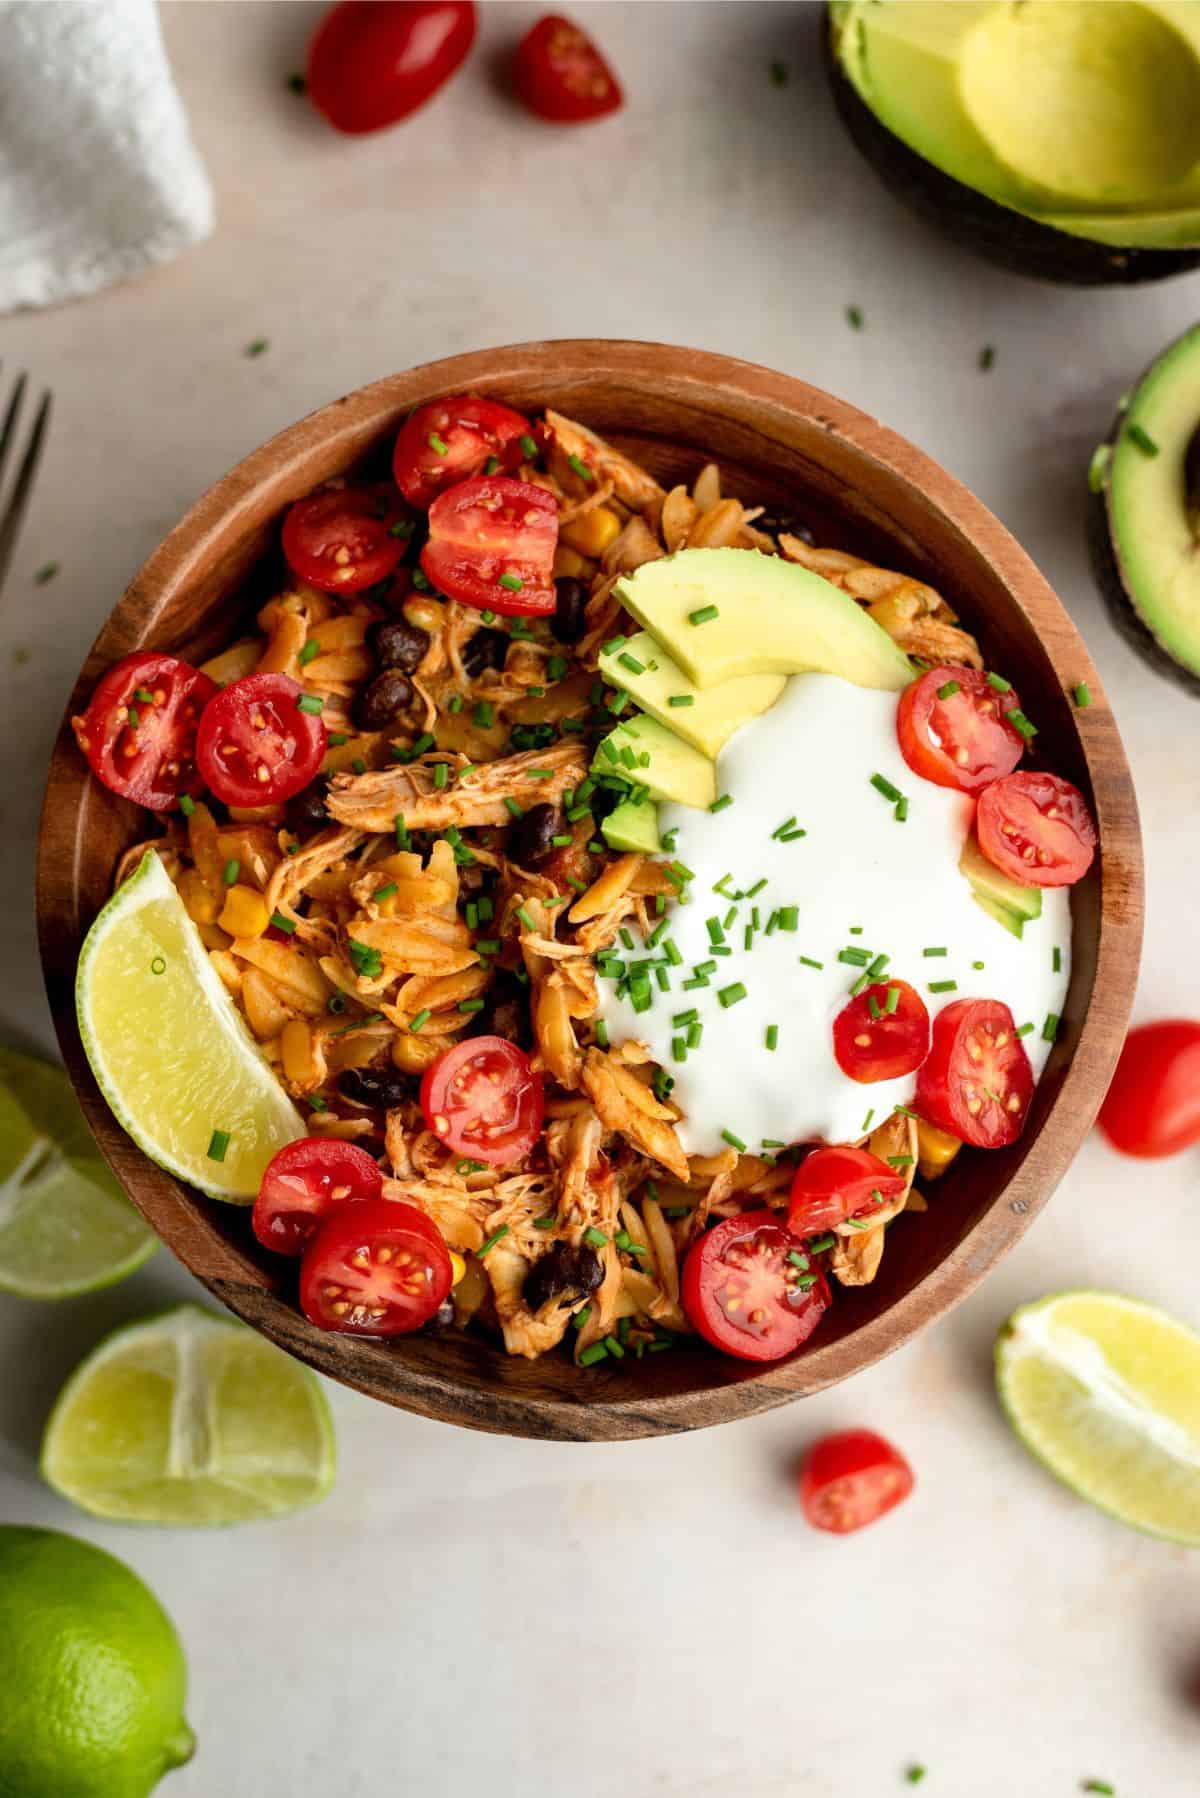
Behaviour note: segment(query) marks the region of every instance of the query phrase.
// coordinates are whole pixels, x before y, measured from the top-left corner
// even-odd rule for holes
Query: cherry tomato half
[[[347,134],[361,134],[391,126],[423,106],[462,64],[474,42],[477,10],[470,0],[343,0],[324,17],[309,45],[306,88],[313,103],[335,128]]]
[[[441,593],[475,607],[507,615],[542,615],[554,612],[556,600],[552,574],[558,531],[558,510],[553,496],[540,486],[501,476],[471,480],[452,487],[435,499],[429,511],[429,539],[420,556],[422,569]]]
[[[83,715],[71,719],[75,737],[93,772],[112,791],[149,809],[162,812],[175,806],[182,794],[198,794],[204,785],[195,763],[197,726],[202,710],[218,689],[216,683],[203,673],[173,656],[141,652],[122,657],[100,680]]]
[[[912,986],[898,978],[874,984],[848,1002],[833,1022],[834,1055],[842,1072],[859,1083],[869,1083],[901,1077],[916,1070],[928,1054],[930,1039],[929,1015],[922,999]]]
[[[865,1149],[843,1146],[815,1148],[795,1172],[790,1192],[788,1227],[795,1236],[807,1237],[827,1230],[852,1218],[868,1217],[882,1205],[901,1195],[905,1191],[906,1179],[889,1165]]]
[[[299,683],[282,674],[259,673],[235,681],[216,694],[203,712],[197,737],[197,761],[201,773],[214,794],[229,805],[241,807],[280,803],[303,789],[317,773],[325,754],[326,730],[319,716],[299,705],[304,693]]]
[[[252,1213],[252,1227],[259,1242],[281,1254],[299,1255],[325,1218],[339,1204],[381,1197],[384,1178],[377,1162],[359,1146],[330,1137],[309,1137],[289,1143],[272,1158],[264,1173]]]
[[[904,759],[916,774],[936,784],[972,793],[1015,768],[1024,753],[1025,741],[1005,718],[1020,706],[1016,690],[997,691],[981,671],[959,666],[943,666],[929,670],[902,693],[897,711],[897,734]]]
[[[454,1153],[495,1166],[511,1165],[528,1153],[540,1135],[544,1112],[544,1087],[541,1075],[534,1072],[525,1053],[508,1039],[497,1036],[481,1036],[457,1042],[423,1073],[419,1100],[428,1126]]]
[[[1143,1024],[1129,1032],[1110,1087],[1099,1114],[1099,1125],[1114,1148],[1125,1154],[1141,1158],[1160,1158],[1176,1153],[1200,1141],[1200,1022],[1178,1019]]]
[[[1021,771],[994,782],[979,795],[976,822],[979,845],[984,855],[1005,874],[1022,885],[1048,887],[1072,885],[1085,875],[1094,857],[1097,834],[1086,800],[1074,784],[1046,772]]]
[[[912,1469],[905,1457],[881,1436],[869,1430],[850,1430],[831,1435],[817,1442],[806,1456],[800,1476],[800,1496],[806,1518],[815,1528],[838,1534],[851,1533],[879,1519],[909,1496],[915,1484]]]
[[[797,1349],[812,1334],[831,1301],[827,1281],[798,1238],[783,1226],[774,1212],[764,1209],[724,1219],[695,1243],[685,1260],[681,1282],[681,1303],[693,1327],[714,1347],[743,1359],[773,1361]]]
[[[1008,1006],[999,1001],[963,999],[947,1005],[934,1019],[930,1054],[919,1073],[914,1104],[921,1117],[978,1148],[998,1148],[1016,1141],[1024,1128],[1034,1084],[1030,1062]]]
[[[303,580],[327,593],[353,593],[369,588],[392,573],[402,558],[407,544],[391,530],[401,517],[401,508],[395,497],[379,488],[323,488],[294,503],[282,524],[282,549],[290,567]]]
[[[624,95],[604,58],[588,36],[563,16],[549,15],[538,21],[521,41],[514,57],[513,80],[516,96],[538,117],[558,124],[590,121],[619,109]]]
[[[379,1198],[336,1207],[320,1226],[304,1250],[300,1274],[300,1302],[307,1319],[321,1328],[359,1335],[390,1336],[412,1332],[433,1317],[451,1289],[453,1274],[448,1250],[437,1229],[423,1212],[406,1203]]]
[[[509,446],[533,435],[529,419],[499,403],[470,394],[423,405],[410,415],[398,434],[393,454],[393,472],[397,485],[411,505],[424,509],[448,486],[480,475],[491,457],[506,462]]]

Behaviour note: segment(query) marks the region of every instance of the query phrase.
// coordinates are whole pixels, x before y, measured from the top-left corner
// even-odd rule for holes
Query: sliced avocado
[[[979,889],[973,887],[972,896],[975,901],[984,911],[1013,935],[1019,939],[1023,936],[1025,918],[1007,908]]]
[[[647,715],[638,715],[618,725],[598,746],[592,764],[593,772],[618,776],[647,788],[651,798],[673,801],[700,809],[710,806],[716,798],[716,772],[714,763],[664,725]]]
[[[769,673],[828,672],[859,686],[898,691],[910,683],[914,674],[907,657],[851,597],[814,573],[781,558],[735,548],[687,549],[644,565],[616,583],[623,603],[680,665],[697,688],[706,690],[736,678]]]
[[[601,828],[603,836],[610,847],[617,851],[656,854],[661,852],[657,806],[651,801],[640,804],[625,799],[602,821]]]
[[[1192,689],[1200,692],[1200,328],[1194,327],[1169,347],[1141,379],[1113,425],[1108,442],[1093,459],[1090,535],[1097,577],[1118,625],[1146,660]]]
[[[994,908],[998,908],[1017,921],[1032,920],[1041,916],[1043,900],[1041,888],[1021,885],[1009,878],[983,855],[976,838],[973,833],[968,839],[960,858],[960,871],[971,883],[976,899],[995,915]],[[1021,935],[1019,928],[1014,934]]]
[[[703,691],[694,685],[664,647],[647,632],[639,632],[599,658],[600,671],[608,681],[628,691],[639,707],[714,761],[721,748],[741,725],[769,710],[784,691],[786,675],[764,674],[739,677]],[[687,704],[672,704],[673,700],[685,700]]]

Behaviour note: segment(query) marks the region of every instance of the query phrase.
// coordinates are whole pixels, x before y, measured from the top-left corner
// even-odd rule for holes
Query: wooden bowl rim
[[[37,918],[42,959],[65,1065],[99,1146],[131,1198],[165,1242],[224,1305],[285,1349],[338,1381],[423,1415],[487,1430],[568,1440],[611,1439],[669,1433],[747,1416],[831,1385],[883,1358],[968,1295],[1025,1231],[1073,1159],[1105,1092],[1128,1023],[1141,939],[1143,869],[1132,777],[1097,672],[1061,602],[1007,529],[970,491],[914,445],[864,412],[792,376],[721,354],[635,340],[562,339],[524,343],[450,356],[370,383],[298,420],[252,452],[201,496],[145,562],[103,625],[73,691],[51,759],[37,845]],[[169,595],[187,583],[213,541],[253,508],[260,485],[305,461],[314,443],[354,439],[372,422],[381,430],[413,406],[443,394],[484,388],[503,395],[506,380],[552,374],[585,381],[602,374],[632,393],[652,391],[660,376],[717,414],[726,395],[755,405],[759,418],[798,416],[875,464],[884,487],[913,489],[992,571],[1039,638],[1047,624],[1071,645],[1070,683],[1088,680],[1094,705],[1072,719],[1079,751],[1092,783],[1102,850],[1094,993],[1123,976],[1103,1012],[1090,1008],[1062,1084],[1016,1171],[958,1245],[888,1309],[840,1339],[728,1383],[671,1394],[606,1396],[611,1382],[590,1379],[578,1397],[484,1391],[476,1383],[388,1357],[384,1380],[378,1343],[328,1336],[311,1328],[292,1306],[249,1277],[256,1270],[215,1231],[188,1190],[135,1149],[100,1096],[81,1045],[72,1004],[54,1004],[54,990],[69,982],[83,931],[66,943],[52,894],[61,890],[65,871],[50,819],[77,815],[88,777],[79,760],[68,722],[102,666],[151,634]],[[180,1250],[176,1224],[184,1216],[206,1255]],[[78,893],[80,833],[75,821],[68,891]]]

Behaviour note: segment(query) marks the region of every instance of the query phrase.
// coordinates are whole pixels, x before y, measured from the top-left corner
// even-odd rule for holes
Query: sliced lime
[[[96,1079],[119,1123],[153,1160],[215,1198],[252,1202],[267,1163],[280,1147],[304,1133],[304,1124],[240,1017],[157,854],[148,851],[135,874],[122,885],[91,926],[80,957],[75,991],[80,1032]]]
[[[1002,1402],[1019,1437],[1047,1468],[1082,1497],[1138,1529],[1188,1545],[1200,1545],[1200,1335],[1151,1305],[1109,1292],[1075,1291],[1055,1295],[1017,1310],[1000,1333],[996,1351],[997,1385]]]
[[[100,1289],[132,1273],[152,1255],[157,1239],[129,1203],[96,1148],[64,1072],[58,1068],[0,1046],[0,1289],[32,1299],[58,1299]]]
[[[113,1332],[74,1373],[59,1396],[45,1432],[41,1463],[43,1476],[56,1491],[95,1516],[120,1521],[186,1525],[219,1525],[283,1515],[321,1500],[333,1486],[335,1462],[333,1426],[324,1394],[315,1375],[247,1327],[190,1304]]]

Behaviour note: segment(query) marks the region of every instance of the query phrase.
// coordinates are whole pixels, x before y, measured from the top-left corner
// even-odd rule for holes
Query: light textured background
[[[901,1789],[907,1761],[927,1762],[929,1798],[1059,1798],[1100,1774],[1125,1798],[1179,1798],[1195,1789],[1200,1736],[1200,1573],[1195,1557],[1124,1531],[1061,1492],[1011,1441],[991,1394],[989,1343],[1015,1303],[1072,1283],[1124,1287],[1200,1321],[1196,1156],[1151,1169],[1120,1162],[1093,1139],[1044,1218],[979,1294],[908,1350],[838,1392],[727,1430],[641,1445],[555,1446],[474,1437],[331,1391],[342,1446],[339,1489],[322,1509],[289,1522],[210,1536],[96,1528],[39,1488],[32,1459],[49,1400],[75,1359],[112,1324],[195,1289],[164,1253],[124,1288],[56,1308],[0,1300],[0,1517],[77,1529],[129,1558],[171,1607],[190,1650],[199,1758],[167,1785],[173,1798],[277,1798],[322,1790],[586,1798],[864,1798]],[[803,376],[876,413],[962,476],[1022,539],[1073,611],[1108,682],[1136,771],[1147,837],[1150,912],[1140,1011],[1200,1010],[1194,942],[1200,707],[1143,669],[1107,626],[1089,575],[1081,532],[1083,469],[1123,387],[1160,346],[1196,319],[1200,278],[1127,293],[1051,290],[1003,276],[916,231],[846,145],[818,70],[815,6],[574,4],[628,83],[628,109],[601,128],[556,134],[515,111],[493,82],[494,59],[537,14],[531,5],[487,5],[481,52],[429,111],[391,135],[339,140],[284,88],[315,15],[307,6],[192,3],[166,11],[168,47],[220,200],[216,239],[166,271],[73,308],[0,322],[2,356],[56,390],[51,450],[0,617],[7,771],[0,795],[9,877],[0,982],[7,1034],[50,1046],[31,923],[30,864],[43,766],[74,670],[121,587],[167,527],[213,478],[284,423],[380,373],[467,347],[573,333],[658,338],[740,354]],[[880,1426],[912,1455],[920,1486],[905,1510],[859,1538],[836,1542],[808,1531],[792,1497],[794,1457],[825,1428]],[[61,575],[35,591],[32,572],[53,558]],[[772,58],[790,65],[789,86],[770,85]],[[850,302],[867,317],[860,335],[843,322]],[[241,353],[260,334],[272,347],[257,361]],[[975,366],[986,342],[998,352],[990,375]]]

